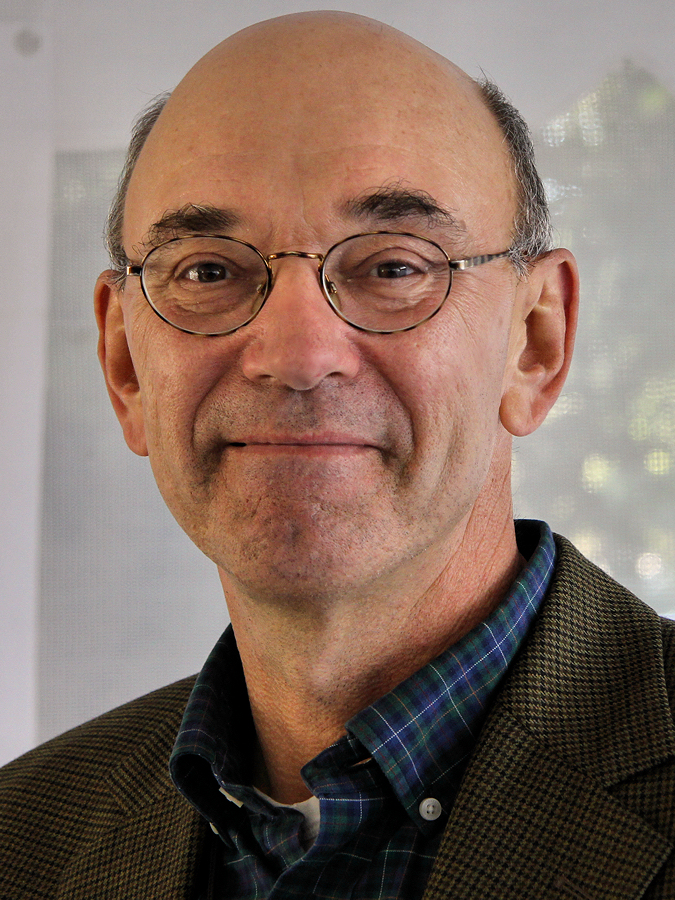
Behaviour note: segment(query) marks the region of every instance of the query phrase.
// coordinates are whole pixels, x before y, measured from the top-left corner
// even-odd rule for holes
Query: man
[[[545,204],[523,124],[503,98],[404,35],[363,17],[323,12],[290,16],[248,28],[212,50],[140,124],[109,228],[114,269],[102,274],[95,289],[102,369],[129,447],[149,459],[164,499],[184,530],[218,566],[232,622],[198,678],[161,690],[63,736],[3,770],[0,897],[25,897],[605,898],[672,897],[675,891],[672,849],[675,733],[668,698],[673,630],[539,522],[513,524],[510,488],[511,435],[527,435],[541,424],[562,386],[570,361],[577,307],[577,271],[569,252],[549,249]]]

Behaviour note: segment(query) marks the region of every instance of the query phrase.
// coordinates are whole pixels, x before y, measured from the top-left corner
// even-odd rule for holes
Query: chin
[[[311,534],[311,543],[307,533],[299,529],[291,542],[280,542],[278,536],[241,545],[233,552],[210,554],[228,580],[250,598],[277,605],[314,604],[321,607],[335,597],[345,597],[351,594],[362,595],[395,561],[371,543],[354,546],[339,540],[317,540],[316,529]]]

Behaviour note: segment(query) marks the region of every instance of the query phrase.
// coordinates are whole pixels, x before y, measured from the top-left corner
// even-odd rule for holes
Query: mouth
[[[242,440],[227,441],[227,449],[247,451],[251,453],[270,454],[324,455],[349,454],[382,449],[377,443],[364,437],[348,434],[323,434],[319,435],[264,435],[248,436]]]

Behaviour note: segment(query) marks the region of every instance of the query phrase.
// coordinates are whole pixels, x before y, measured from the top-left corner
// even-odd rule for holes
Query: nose
[[[357,374],[360,362],[360,354],[354,340],[357,333],[333,312],[323,294],[317,275],[317,264],[308,260],[286,259],[274,262],[276,267],[274,284],[263,308],[253,322],[248,326],[248,341],[242,353],[242,370],[247,379],[257,382],[273,381],[297,391],[311,390],[327,378],[350,380]]]

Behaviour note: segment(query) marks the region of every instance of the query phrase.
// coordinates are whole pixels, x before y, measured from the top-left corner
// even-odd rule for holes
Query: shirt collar
[[[423,798],[437,797],[446,811],[450,806],[491,699],[529,629],[549,585],[555,559],[555,547],[549,527],[545,523],[523,520],[515,523],[519,550],[529,561],[497,609],[456,644],[348,722],[346,738],[324,751],[302,769],[304,778],[316,787],[325,780],[325,772],[340,762],[372,758],[381,769],[404,808],[419,826],[426,829],[430,826],[418,809]],[[222,799],[215,784],[250,785],[255,731],[233,630],[229,626],[208,658],[194,685],[170,759],[171,774],[178,788],[210,821]]]
[[[513,660],[535,617],[548,587],[554,566],[555,544],[547,524],[522,520],[516,524],[519,548],[529,561],[494,612],[460,640],[389,693],[353,717],[347,724],[347,732],[357,738],[379,765],[408,814],[420,824],[420,802],[430,797],[438,799],[445,810],[449,808],[495,692]]]
[[[229,625],[210,654],[197,678],[186,707],[170,759],[170,771],[175,784],[191,803],[211,822],[214,818],[214,812],[222,805],[223,797],[218,795],[218,783],[250,784],[252,777],[252,749],[255,745],[255,730],[247,694],[245,680],[233,630]]]

